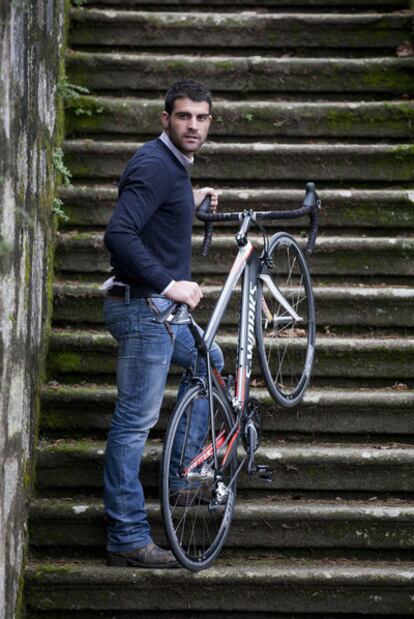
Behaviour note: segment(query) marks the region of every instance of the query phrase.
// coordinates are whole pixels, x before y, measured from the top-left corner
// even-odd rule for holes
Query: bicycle
[[[196,571],[207,568],[218,555],[229,532],[235,504],[238,477],[246,462],[248,475],[256,473],[271,482],[272,472],[268,467],[255,464],[255,453],[260,445],[261,421],[257,402],[249,396],[255,340],[264,381],[271,395],[278,404],[285,407],[295,407],[302,399],[311,376],[315,345],[315,308],[309,271],[303,253],[295,239],[287,232],[278,232],[269,240],[260,221],[297,218],[309,213],[311,226],[305,253],[311,254],[316,240],[320,202],[314,183],[307,183],[303,207],[290,211],[255,212],[248,210],[238,213],[209,213],[209,201],[205,199],[196,216],[206,224],[202,255],[206,256],[212,240],[214,221],[239,221],[241,225],[235,237],[239,250],[216,304],[203,336],[198,332],[187,306],[175,304],[157,318],[157,322],[188,325],[196,342],[198,357],[194,369],[188,371],[189,388],[174,410],[165,437],[161,474],[161,507],[166,533],[171,549],[181,565],[190,570]],[[236,381],[230,376],[225,379],[213,365],[209,352],[222,317],[236,286],[242,275]],[[248,231],[255,222],[263,235],[263,252],[259,256],[248,238]],[[205,379],[197,376],[201,357],[206,361],[207,375]],[[238,447],[244,447],[245,454],[239,463]]]

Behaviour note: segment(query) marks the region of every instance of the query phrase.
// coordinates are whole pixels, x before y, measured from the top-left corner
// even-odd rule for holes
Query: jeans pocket
[[[133,319],[134,309],[131,304],[127,304],[122,300],[118,301],[110,298],[106,298],[104,304],[104,320],[107,328],[113,337],[118,340],[132,332],[134,323]]]

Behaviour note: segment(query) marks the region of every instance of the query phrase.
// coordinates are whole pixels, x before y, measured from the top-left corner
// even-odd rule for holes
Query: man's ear
[[[161,114],[161,123],[164,129],[168,129],[169,127],[169,121],[170,117],[168,113],[165,111],[164,110]]]

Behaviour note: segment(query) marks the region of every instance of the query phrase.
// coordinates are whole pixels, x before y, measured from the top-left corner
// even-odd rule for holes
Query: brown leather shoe
[[[151,543],[143,547],[132,551],[119,553],[113,552],[109,552],[107,556],[107,565],[117,567],[128,567],[126,566],[145,568],[150,568],[154,569],[159,568],[174,568],[179,567],[179,565],[171,551],[167,551],[152,543]]]

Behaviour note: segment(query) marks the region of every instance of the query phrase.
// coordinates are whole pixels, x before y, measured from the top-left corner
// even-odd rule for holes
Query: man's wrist
[[[176,282],[175,280],[172,280],[164,289],[161,293],[162,295],[166,295],[166,294],[169,290]]]

